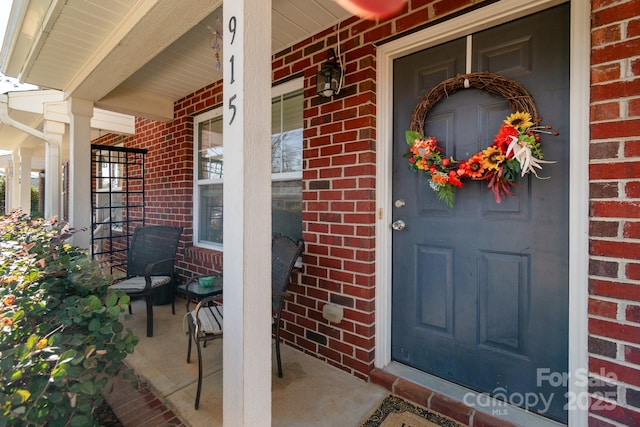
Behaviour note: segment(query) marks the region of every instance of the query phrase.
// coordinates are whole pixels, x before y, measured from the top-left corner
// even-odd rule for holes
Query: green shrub
[[[98,265],[88,258],[85,252],[65,242],[70,235],[52,222],[31,219],[19,213],[13,213],[0,219],[0,400],[0,426],[90,426],[97,425],[93,412],[103,401],[101,390],[108,384],[108,378],[117,375],[123,367],[122,360],[133,350],[138,340],[120,321],[120,316],[128,310],[129,296],[108,289],[109,280],[101,271]]]

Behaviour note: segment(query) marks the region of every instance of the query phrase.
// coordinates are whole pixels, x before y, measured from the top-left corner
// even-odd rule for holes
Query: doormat
[[[361,427],[464,427],[463,425],[454,420],[416,404],[411,403],[401,397],[390,394],[383,399],[361,424]]]

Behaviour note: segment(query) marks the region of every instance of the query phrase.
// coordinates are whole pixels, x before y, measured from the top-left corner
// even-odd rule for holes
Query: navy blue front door
[[[505,396],[510,402],[559,420],[566,420],[566,385],[546,380],[549,374],[562,374],[567,371],[568,299],[569,79],[569,6],[565,5],[471,35],[472,71],[489,71],[518,81],[530,92],[545,123],[552,124],[561,136],[541,136],[545,158],[557,163],[545,164],[541,175],[550,179],[521,178],[513,196],[498,204],[484,181],[468,183],[456,193],[455,207],[451,210],[439,201],[423,176],[408,169],[404,131],[408,129],[413,109],[428,90],[443,80],[464,73],[468,38],[462,38],[396,60],[394,66],[394,157],[393,200],[405,203],[394,203],[393,218],[406,222],[404,231],[393,231],[392,359],[480,392]],[[447,154],[464,160],[490,145],[502,122],[510,112],[506,100],[476,89],[466,89],[440,100],[426,116],[425,133],[437,137]]]

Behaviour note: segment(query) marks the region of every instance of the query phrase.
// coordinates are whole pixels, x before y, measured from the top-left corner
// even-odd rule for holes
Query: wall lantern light
[[[334,49],[330,48],[327,53],[328,58],[317,75],[317,94],[324,97],[330,97],[339,93],[342,83],[342,70],[338,62]]]

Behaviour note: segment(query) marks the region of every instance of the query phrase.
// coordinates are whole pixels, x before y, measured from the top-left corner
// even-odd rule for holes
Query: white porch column
[[[44,217],[48,219],[54,216],[60,217],[61,213],[61,165],[60,155],[62,139],[65,131],[65,124],[60,122],[46,120],[44,124],[44,132],[50,139],[46,142],[45,155],[45,192]]]
[[[225,334],[223,350],[223,427],[240,426],[271,426],[272,349],[271,344],[271,245],[271,99],[271,1],[235,0],[224,2],[224,64],[224,125],[223,138],[225,162],[224,179],[224,262],[225,288],[224,292]]]
[[[31,170],[33,149],[24,147],[19,147],[19,173],[18,178],[19,192],[18,207],[20,207],[24,213],[31,215]]]
[[[16,209],[20,208],[20,159],[19,150],[17,149],[11,153],[11,162],[10,173],[7,177],[9,181],[6,185],[7,201],[6,211],[10,212]]]
[[[90,148],[91,134],[90,122],[93,114],[93,102],[81,99],[69,98],[68,103],[70,122],[70,172],[69,219],[70,226],[76,229],[71,241],[73,245],[86,249],[90,248],[91,224],[91,195],[90,191],[91,179],[91,152]]]

